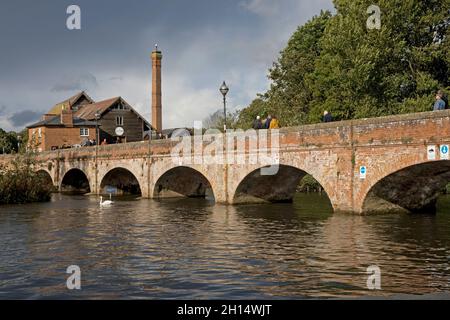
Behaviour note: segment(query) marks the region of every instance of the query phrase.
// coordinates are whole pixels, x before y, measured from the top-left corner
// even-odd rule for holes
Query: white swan
[[[112,202],[114,201],[108,200],[103,201],[103,197],[101,195],[100,198],[100,205],[101,207],[110,206],[114,203]]]

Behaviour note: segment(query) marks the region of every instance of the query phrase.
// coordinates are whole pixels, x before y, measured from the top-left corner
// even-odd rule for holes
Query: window
[[[89,129],[87,128],[80,128],[80,136],[84,137],[88,137],[89,135]]]
[[[117,116],[116,119],[116,125],[119,126],[123,126],[123,117],[121,116]]]
[[[117,110],[127,110],[127,108],[120,102],[116,104],[112,109]]]
[[[42,136],[42,130],[40,127],[38,130],[38,137],[41,138]]]

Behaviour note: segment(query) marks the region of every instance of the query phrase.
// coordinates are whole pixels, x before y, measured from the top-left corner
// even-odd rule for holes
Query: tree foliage
[[[28,142],[28,130],[24,129],[22,132],[18,133],[11,131],[12,132],[7,132],[0,128],[0,154],[8,154],[21,152],[22,153],[26,151],[26,147]]]
[[[35,172],[33,168],[35,163],[33,154],[18,155],[8,166],[0,166],[0,205],[5,204],[20,204],[34,202],[40,202],[49,201],[53,187],[51,182],[47,180],[45,176],[38,172]]]
[[[381,0],[377,2],[381,10],[381,29],[368,29],[366,23],[369,16],[367,9],[374,2],[370,0],[335,0],[336,14],[322,12],[296,30],[270,72],[271,87],[267,92],[258,96],[240,115],[239,124],[243,127],[249,127],[256,115],[276,114],[283,126],[288,126],[319,122],[324,110],[331,111],[335,119],[342,120],[430,110],[436,90],[450,87],[449,73],[450,69],[450,20],[449,16],[450,0]]]
[[[0,154],[7,154],[14,153],[18,151],[18,145],[17,134],[14,132],[7,132],[0,128]]]
[[[223,111],[219,110],[212,114],[211,114],[202,121],[203,127],[206,129],[215,129],[223,131],[225,122],[224,115]],[[241,111],[236,111],[232,112],[227,112],[227,128],[232,129],[236,129],[237,127],[239,112]]]

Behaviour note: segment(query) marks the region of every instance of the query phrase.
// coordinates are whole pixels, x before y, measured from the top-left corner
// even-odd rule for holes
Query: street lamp
[[[98,146],[100,141],[98,125],[98,121],[100,118],[101,114],[98,112],[96,112],[94,116],[95,116],[96,124],[96,138],[97,140],[96,145]]]
[[[221,92],[223,96],[224,110],[224,131],[226,134],[227,126],[227,122],[226,105],[226,96],[229,91],[229,89],[225,82],[225,80],[220,88],[220,92]]]

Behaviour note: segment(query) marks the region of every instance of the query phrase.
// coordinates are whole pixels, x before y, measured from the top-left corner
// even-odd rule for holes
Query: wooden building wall
[[[139,118],[133,111],[129,110],[120,110],[114,109],[114,105],[105,113],[99,121],[100,129],[100,143],[105,137],[109,144],[116,142],[117,138],[115,131],[117,126],[116,123],[116,116],[123,116],[123,126],[121,126],[124,130],[124,134],[122,138],[124,143],[126,137],[126,142],[133,142],[142,141],[143,139],[144,124],[142,119]]]

